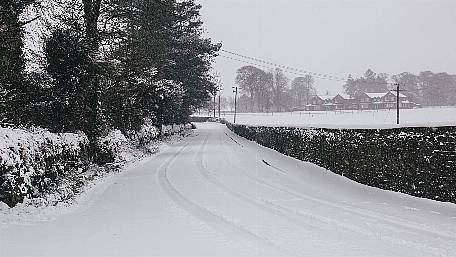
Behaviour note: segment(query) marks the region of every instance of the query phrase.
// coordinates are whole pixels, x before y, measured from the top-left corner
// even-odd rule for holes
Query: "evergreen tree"
[[[202,26],[203,24],[200,18],[200,13],[201,5],[195,4],[193,0],[188,0],[175,3],[175,11],[176,17],[173,26],[177,32],[175,39],[175,50],[172,58],[174,61],[170,71],[173,80],[181,84],[183,88],[182,104],[179,113],[180,113],[177,122],[188,122],[188,118],[197,108],[201,107],[215,89],[216,85],[210,74],[211,64],[221,46],[220,44],[213,44],[211,40],[202,36],[203,30]]]
[[[44,50],[47,61],[46,71],[52,77],[52,94],[53,98],[52,105],[52,111],[53,121],[49,127],[53,130],[59,132],[74,132],[78,130],[86,131],[89,126],[86,117],[88,113],[87,91],[88,87],[85,83],[86,68],[90,62],[87,48],[83,47],[83,37],[74,27],[71,29],[56,29],[46,41]]]
[[[23,57],[22,28],[18,17],[29,1],[1,1],[0,31],[5,41],[0,45],[2,54],[0,76],[0,104],[3,108],[0,119],[10,121],[14,118],[17,124],[33,123],[58,131],[71,132],[82,129],[90,138],[92,154],[96,160],[97,140],[107,125],[125,130],[138,130],[146,119],[151,119],[156,125],[187,122],[190,114],[207,101],[216,86],[210,73],[211,64],[220,46],[212,43],[210,39],[203,37],[202,23],[199,12],[201,7],[192,0],[132,0],[128,1],[114,0],[83,0],[75,2],[65,0],[50,4],[54,9],[47,14],[45,24],[50,24],[50,35],[45,41],[45,73],[25,74],[25,62]],[[27,121],[13,112],[28,114]]]
[[[137,129],[142,123],[145,117],[149,117],[156,125],[187,122],[190,114],[207,101],[215,85],[209,72],[212,60],[219,48],[208,39],[202,37],[202,25],[199,12],[200,6],[191,1],[176,1],[172,0],[158,1],[130,0],[132,1],[113,1],[110,16],[115,18],[118,23],[123,24],[123,29],[117,33],[120,37],[118,45],[113,52],[113,57],[117,62],[116,67],[119,71],[114,82],[118,85],[105,95],[109,104],[109,116],[112,121],[124,129]],[[125,94],[121,101],[112,95]]]
[[[23,50],[23,27],[24,23],[20,21],[20,16],[24,9],[34,1],[28,0],[2,0],[0,3],[0,107],[2,111],[0,113],[0,121],[17,124],[28,123],[28,117],[25,112],[24,107],[28,105],[30,98],[27,94],[27,86],[25,78],[25,60]]]

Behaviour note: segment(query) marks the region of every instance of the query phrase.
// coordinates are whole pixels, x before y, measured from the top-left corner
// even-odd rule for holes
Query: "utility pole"
[[[213,117],[216,118],[216,99],[217,89],[214,89],[213,100]]]
[[[400,125],[400,94],[399,96],[400,92],[400,84],[398,83],[396,83],[396,99],[397,107],[396,105],[397,117],[397,125]]]
[[[221,96],[219,93],[218,98],[218,117],[221,118]]]
[[[214,120],[216,117],[216,108],[217,110],[216,104],[216,100],[217,92],[221,89],[220,84],[221,84],[221,80],[219,75],[217,71],[214,76],[215,88],[214,87],[213,100],[213,114]]]
[[[233,87],[234,91],[232,92],[235,93],[235,97],[234,99],[235,105],[234,112],[235,110],[234,117],[234,124],[236,124],[237,108],[237,99],[238,91],[238,87]]]

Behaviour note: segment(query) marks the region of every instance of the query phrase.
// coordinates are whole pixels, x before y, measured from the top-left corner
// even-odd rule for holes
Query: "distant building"
[[[306,106],[306,110],[309,111],[320,111],[331,110],[335,109],[335,106],[333,102],[334,96],[324,95],[316,95],[311,98],[311,104]]]
[[[367,110],[390,109],[395,109],[397,104],[396,92],[392,91],[381,93],[363,93],[355,97],[344,94],[339,94],[335,96],[323,95],[316,95],[311,98],[310,104],[306,105],[304,109],[307,111],[320,111],[343,110]],[[400,93],[399,98],[400,108],[405,109],[411,109],[419,105],[409,101],[408,97]]]
[[[336,105],[336,109],[339,110],[347,110],[356,108],[356,99],[351,97],[351,96],[344,94],[338,94],[338,95],[334,97],[332,101]]]
[[[393,91],[391,91],[384,93],[364,93],[359,96],[360,102],[360,109],[374,109],[372,110],[381,109],[395,109],[397,104],[397,93]],[[408,109],[412,108],[416,105],[408,100],[408,97],[400,93],[399,94],[399,98],[400,108],[404,109]]]

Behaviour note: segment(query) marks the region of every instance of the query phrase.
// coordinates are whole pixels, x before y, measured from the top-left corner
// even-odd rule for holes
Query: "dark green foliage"
[[[76,142],[70,142],[63,146],[60,141],[64,136],[62,138],[58,135],[47,133],[37,134],[35,136],[40,139],[34,142],[21,142],[15,148],[11,148],[8,153],[16,158],[15,163],[6,162],[2,162],[0,166],[0,201],[5,203],[11,207],[23,201],[25,197],[30,199],[34,198],[41,197],[48,191],[56,191],[61,184],[61,180],[65,180],[74,184],[78,180],[79,172],[87,169],[89,165],[87,151],[88,143],[84,140],[80,140],[78,146],[72,145]],[[32,136],[32,132],[29,132]]]
[[[314,163],[331,171],[363,184],[387,190],[395,191],[425,198],[456,203],[456,127],[429,128],[410,128],[371,130],[366,129],[354,130],[286,128],[262,127],[250,127],[242,125],[227,124],[229,128],[239,135],[294,158]]]
[[[27,123],[22,123],[43,127],[48,127],[55,122],[55,118],[54,114],[56,110],[53,109],[53,105],[54,97],[53,90],[50,83],[50,78],[44,73],[31,72],[25,76],[25,83],[27,86],[27,94],[25,94],[26,99],[27,103],[23,107],[24,120],[27,120]]]
[[[152,120],[155,126],[188,122],[190,114],[207,102],[215,87],[210,71],[212,61],[220,47],[203,36],[202,23],[199,12],[201,7],[192,0],[179,1],[173,0],[141,0],[119,1],[84,0],[78,3],[62,2],[63,6],[69,7],[68,12],[55,17],[61,23],[49,25],[50,35],[45,40],[44,52],[46,60],[44,73],[26,74],[22,40],[23,26],[19,20],[19,16],[30,1],[2,1],[0,7],[1,56],[0,63],[0,122],[11,123],[18,125],[38,125],[56,132],[74,132],[80,130],[85,132],[91,143],[90,152],[96,162],[97,158],[97,140],[107,129],[118,128],[123,132],[138,131],[147,119]]]
[[[88,126],[86,116],[88,113],[87,93],[88,87],[85,82],[86,70],[89,62],[89,58],[87,49],[83,48],[82,37],[71,30],[64,30],[56,29],[46,41],[45,48],[45,53],[47,61],[46,71],[52,77],[52,93],[51,112],[53,120],[50,128],[56,132],[74,132],[79,130],[86,131]]]
[[[20,22],[19,17],[25,7],[33,1],[7,0],[0,1],[0,109],[0,122],[5,122],[19,124],[28,122],[25,114],[24,106],[28,104],[27,100],[27,85],[25,82],[25,62],[23,50],[24,45],[22,40],[23,30],[23,24]]]
[[[191,113],[206,102],[215,87],[210,71],[212,60],[220,46],[203,37],[199,11],[201,7],[192,0],[133,0],[129,1],[113,0],[103,1],[99,0],[63,1],[59,4],[70,7],[55,20],[47,27],[51,33],[44,41],[45,71],[26,73],[23,49],[23,25],[18,18],[31,1],[0,1],[0,122],[11,123],[15,125],[35,125],[46,128],[53,132],[74,132],[81,130],[86,134],[89,141],[83,148],[83,156],[72,156],[64,151],[55,153],[49,152],[59,147],[48,142],[38,149],[36,155],[26,160],[26,168],[32,176],[30,181],[25,181],[23,172],[16,169],[20,164],[0,167],[0,200],[12,205],[21,201],[26,196],[37,197],[61,179],[75,175],[74,168],[86,168],[87,163],[80,166],[71,166],[80,160],[85,162],[106,163],[113,161],[114,155],[99,142],[105,132],[118,128],[126,135],[134,137],[136,130],[144,134],[144,123],[150,120],[158,129],[163,125],[187,122]]]
[[[118,47],[114,50],[112,58],[118,61],[116,65],[117,73],[112,85],[103,97],[106,105],[107,115],[111,122],[123,130],[135,130],[141,126],[145,118],[151,118],[157,126],[165,124],[182,123],[187,122],[190,114],[208,100],[210,94],[214,89],[214,84],[209,74],[212,58],[220,47],[209,40],[202,37],[202,23],[199,17],[200,6],[191,1],[177,2],[173,0],[157,1],[131,0],[133,1],[111,1],[112,7],[109,16],[116,18],[119,23],[125,24],[125,29],[116,33],[123,36],[119,38]]]
[[[107,163],[113,160],[98,147],[98,139],[104,129],[108,125],[102,120],[100,104],[98,98],[101,83],[98,81],[106,75],[99,70],[101,64],[95,61],[91,55],[91,51],[87,44],[87,40],[82,32],[82,28],[73,25],[72,27],[63,29],[58,28],[53,31],[50,37],[46,39],[44,50],[47,62],[46,71],[51,78],[51,85],[48,91],[51,97],[48,102],[49,123],[42,125],[54,132],[72,132],[83,131],[88,136],[90,143],[89,149],[91,160],[98,163]],[[94,74],[98,77],[94,79]]]

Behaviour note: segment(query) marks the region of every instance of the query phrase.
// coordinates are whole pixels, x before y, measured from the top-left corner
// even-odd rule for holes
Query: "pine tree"
[[[88,50],[83,45],[83,40],[82,35],[78,33],[78,30],[74,28],[68,29],[56,29],[47,40],[44,48],[47,61],[46,71],[52,78],[52,99],[52,110],[53,122],[48,127],[57,132],[74,132],[80,130],[84,131],[89,126],[86,117],[88,108],[87,97],[87,85],[84,84],[86,73],[86,68],[90,62]]]
[[[20,16],[24,9],[34,1],[6,0],[0,1],[0,106],[2,110],[0,113],[0,121],[4,121],[10,123],[19,124],[27,122],[26,118],[24,108],[28,103],[27,94],[27,86],[25,82],[25,60],[23,50],[24,45],[23,40],[23,27],[24,23],[20,21]]]
[[[113,92],[106,95],[109,99],[113,99],[112,95],[118,93],[127,94],[123,101],[112,102],[110,117],[114,123],[120,125],[125,129],[137,129],[146,117],[151,118],[156,125],[187,122],[190,114],[204,103],[215,86],[209,74],[211,59],[219,47],[212,44],[210,40],[202,38],[202,24],[199,18],[199,6],[190,1],[177,2],[173,0],[159,1],[130,0],[132,1],[115,1],[110,15],[118,20],[125,28],[121,33],[119,47],[115,49],[113,58],[118,60],[119,73],[116,81],[117,87],[113,88]]]
[[[174,27],[177,32],[174,41],[175,43],[174,60],[171,72],[172,79],[182,84],[184,89],[183,102],[179,112],[181,112],[177,121],[183,123],[188,121],[189,116],[206,102],[212,92],[216,90],[216,86],[210,74],[211,63],[221,46],[220,44],[213,44],[210,39],[204,38],[202,35],[203,30],[202,26],[203,24],[200,18],[200,13],[201,5],[195,4],[193,0],[188,0],[175,3],[175,11],[176,17],[174,21]]]

